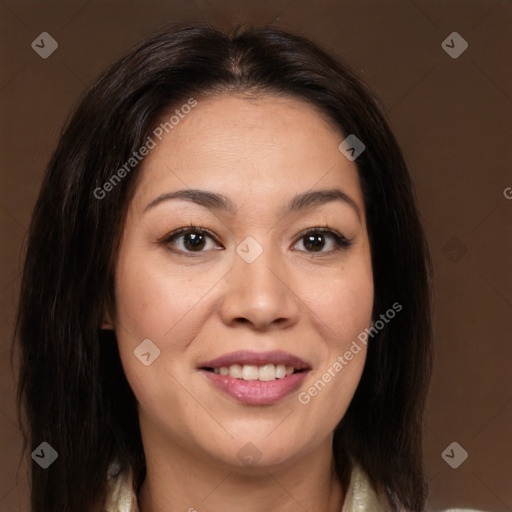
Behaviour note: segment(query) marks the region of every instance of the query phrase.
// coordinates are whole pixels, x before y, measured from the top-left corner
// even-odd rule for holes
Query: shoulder
[[[354,461],[352,470],[350,483],[343,507],[341,512],[391,512],[392,509],[388,502],[387,498],[377,494],[370,481],[365,471]],[[465,508],[451,508],[436,512],[485,512],[487,511]],[[426,512],[433,512],[427,509]]]
[[[378,495],[372,485],[366,473],[359,464],[353,461],[349,487],[347,492],[341,512],[391,512],[391,508],[387,500],[384,496]]]
[[[103,512],[139,512],[136,496],[133,489],[132,478],[132,474],[129,468],[122,469],[117,462],[113,462],[109,467],[107,481],[107,494]]]

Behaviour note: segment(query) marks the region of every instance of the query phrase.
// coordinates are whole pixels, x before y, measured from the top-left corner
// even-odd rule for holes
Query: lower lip
[[[218,374],[205,370],[201,370],[217,388],[241,403],[252,405],[267,405],[274,404],[293,392],[300,386],[307,375],[308,371],[304,371],[271,381],[248,380],[248,381]]]

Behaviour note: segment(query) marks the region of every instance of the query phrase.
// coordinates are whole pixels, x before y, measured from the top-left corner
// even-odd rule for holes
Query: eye
[[[302,233],[298,243],[296,245],[300,243],[304,246],[306,252],[329,254],[347,248],[352,244],[352,240],[347,239],[342,235],[331,229],[327,228],[312,228],[307,231]],[[324,250],[325,246],[329,249]]]
[[[173,251],[187,254],[188,253],[200,253],[220,247],[208,230],[198,226],[189,226],[180,228],[165,236],[159,243],[167,246]],[[210,247],[208,247],[208,242],[210,242]]]

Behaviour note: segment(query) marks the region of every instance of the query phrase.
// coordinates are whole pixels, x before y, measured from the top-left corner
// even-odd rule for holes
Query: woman
[[[141,42],[107,70],[82,99],[68,123],[46,173],[30,229],[17,326],[21,348],[19,399],[33,460],[31,502],[33,512],[257,510],[278,511],[423,510],[427,496],[421,449],[422,414],[431,366],[430,267],[428,252],[404,159],[375,99],[349,68],[304,38],[271,29],[237,30],[231,37],[209,28],[178,27]]]

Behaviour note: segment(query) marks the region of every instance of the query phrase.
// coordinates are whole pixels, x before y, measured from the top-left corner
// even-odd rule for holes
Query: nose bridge
[[[258,291],[271,292],[269,288],[273,288],[274,295],[279,293],[282,286],[282,281],[284,277],[284,271],[276,255],[276,251],[269,247],[262,251],[260,255],[252,261],[245,260],[243,257],[238,257],[235,261],[235,270],[238,282],[254,292]],[[281,280],[277,276],[283,273]]]
[[[230,323],[241,320],[248,321],[258,328],[262,328],[278,320],[282,323],[296,321],[298,317],[297,305],[290,286],[287,282],[290,274],[287,269],[285,262],[281,261],[278,250],[270,246],[268,241],[264,246],[249,237],[237,246],[233,267],[223,302],[222,313],[225,322]]]

